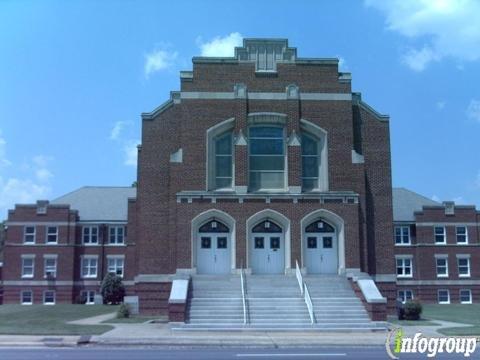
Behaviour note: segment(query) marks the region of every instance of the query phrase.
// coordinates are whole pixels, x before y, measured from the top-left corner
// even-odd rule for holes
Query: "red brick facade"
[[[397,257],[411,256],[413,269],[412,276],[405,277],[399,276],[397,282],[398,291],[411,291],[414,297],[426,302],[439,302],[439,291],[443,290],[448,291],[450,303],[460,303],[460,290],[471,291],[471,302],[479,302],[480,296],[480,269],[478,265],[480,261],[480,213],[472,206],[456,206],[452,203],[445,203],[441,206],[424,206],[423,210],[415,213],[415,219],[412,223],[404,222],[394,224],[398,226],[408,226],[410,230],[410,243],[395,246],[395,253]],[[445,239],[443,243],[439,241],[441,237],[436,240],[434,231],[436,227],[444,230]],[[463,272],[461,272],[458,259],[465,259],[463,265]],[[437,258],[446,259],[440,263],[440,269],[437,269]],[[464,236],[463,229],[467,229]]]
[[[241,266],[253,270],[249,241],[254,220],[283,218],[282,230],[285,240],[285,260],[283,272],[291,273],[297,261],[305,272],[309,271],[305,257],[305,228],[314,220],[323,220],[334,225],[338,244],[338,273],[369,273],[388,302],[388,311],[392,312],[398,289],[411,289],[415,296],[427,301],[436,301],[436,290],[447,286],[451,291],[451,300],[455,303],[460,288],[455,263],[457,254],[470,254],[472,293],[475,302],[480,296],[480,288],[475,283],[480,275],[478,267],[472,266],[480,261],[479,242],[479,215],[474,208],[456,207],[454,215],[445,215],[444,208],[425,208],[408,226],[417,231],[409,246],[395,246],[393,223],[389,121],[362,101],[359,93],[352,93],[349,74],[339,72],[337,59],[300,59],[284,40],[272,41],[276,47],[272,69],[262,71],[258,53],[252,62],[253,50],[259,44],[256,40],[246,40],[244,48],[237,49],[236,57],[223,59],[193,58],[193,71],[181,73],[181,91],[172,93],[171,99],[151,113],[142,114],[142,142],[138,154],[138,186],[135,198],[124,198],[129,217],[115,220],[86,219],[81,211],[68,205],[40,202],[35,205],[18,205],[8,215],[3,270],[4,303],[20,303],[22,291],[32,291],[33,303],[43,303],[46,290],[55,290],[56,303],[80,302],[80,292],[88,290],[98,292],[101,279],[108,271],[107,259],[113,255],[122,256],[124,269],[123,279],[129,295],[138,295],[142,313],[167,313],[172,279],[197,272],[196,251],[199,227],[208,220],[230,221],[231,255],[230,272],[235,273]],[[263,117],[268,117],[284,128],[285,180],[284,189],[272,191],[253,191],[249,189],[249,128]],[[224,125],[233,133],[233,180],[229,191],[212,189],[211,132]],[[323,148],[318,188],[315,192],[302,190],[302,158],[301,135],[309,131],[318,132]],[[422,284],[421,281],[437,281],[433,263],[435,253],[448,254],[451,285]],[[413,278],[395,278],[395,255],[413,255]],[[447,223],[447,245],[433,245],[433,227],[425,223]],[[456,246],[451,223],[467,224],[469,245]],[[96,256],[96,277],[83,278],[81,272],[84,256]],[[124,244],[109,244],[109,228],[120,224],[125,228]],[[44,277],[44,259],[49,256],[57,258],[57,273],[54,279]],[[98,240],[94,245],[83,244],[83,229],[86,225],[98,228]],[[28,277],[22,276],[24,257],[34,258],[34,274]],[[47,227],[58,227],[58,242],[50,245],[46,242]],[[25,243],[26,226],[35,228],[35,243]],[[384,313],[384,307],[369,310]]]

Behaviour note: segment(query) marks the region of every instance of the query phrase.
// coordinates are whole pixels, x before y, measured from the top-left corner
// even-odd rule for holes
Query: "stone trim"
[[[446,285],[457,286],[463,286],[480,285],[480,280],[397,280],[397,286],[442,286]]]

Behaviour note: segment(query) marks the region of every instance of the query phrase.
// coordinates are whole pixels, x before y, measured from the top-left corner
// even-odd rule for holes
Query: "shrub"
[[[408,320],[419,320],[423,309],[421,304],[418,300],[415,300],[411,301],[407,301],[404,308],[405,315],[405,319]]]
[[[121,278],[115,275],[116,274],[108,273],[102,282],[101,288],[101,292],[103,299],[104,304],[113,304],[115,305],[121,303],[125,294],[125,289]]]
[[[130,310],[128,305],[124,303],[122,304],[121,304],[117,312],[117,318],[129,318],[130,316]]]

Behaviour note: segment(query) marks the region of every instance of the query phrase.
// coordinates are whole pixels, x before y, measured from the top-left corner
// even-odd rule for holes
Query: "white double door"
[[[197,248],[197,273],[202,274],[227,274],[231,272],[231,246],[230,235],[227,233],[201,233],[198,235]]]
[[[283,274],[285,269],[285,256],[284,235],[281,233],[252,233],[250,239],[250,264],[253,274]]]
[[[338,258],[337,241],[335,233],[330,234],[305,233],[305,265],[308,273],[317,274],[334,274],[338,272]]]

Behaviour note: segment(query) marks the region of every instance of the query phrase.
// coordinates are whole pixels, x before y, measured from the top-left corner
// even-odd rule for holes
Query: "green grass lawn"
[[[449,321],[462,323],[476,325],[480,325],[480,304],[447,304],[443,305],[435,304],[423,304],[423,310],[422,317],[429,319]]]
[[[438,320],[457,322],[474,325],[467,327],[452,327],[439,329],[438,332],[448,336],[480,336],[480,304],[447,304],[443,305],[437,304],[425,304],[423,307],[423,312],[422,317],[429,319]]]
[[[94,325],[88,326],[67,324],[67,322],[109,313],[116,311],[118,307],[102,305],[54,305],[50,306],[40,305],[25,306],[8,304],[10,305],[0,305],[0,334],[19,335],[94,335],[101,334],[114,328],[108,325]]]

